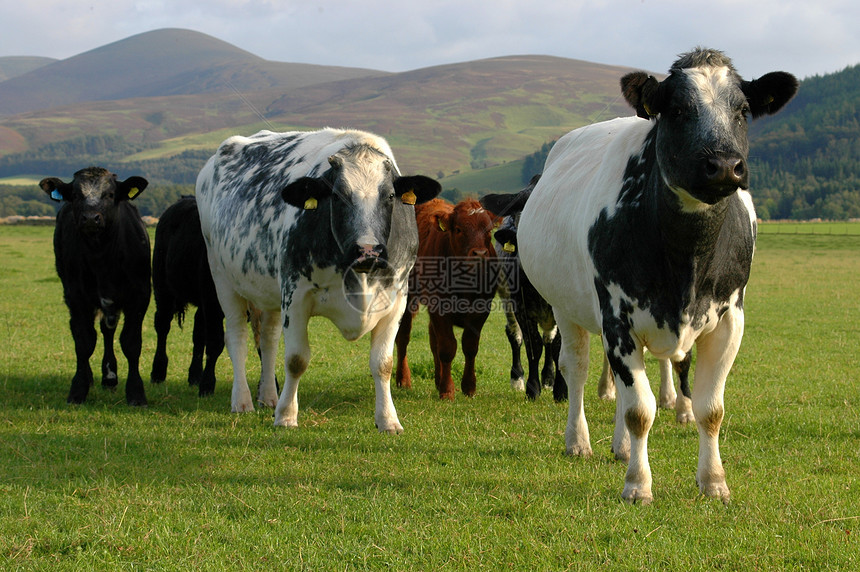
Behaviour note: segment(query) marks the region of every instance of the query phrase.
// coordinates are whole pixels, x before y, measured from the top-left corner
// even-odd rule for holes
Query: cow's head
[[[111,227],[114,219],[117,205],[124,201],[135,199],[148,186],[148,181],[142,177],[134,176],[122,181],[117,180],[116,175],[100,167],[89,167],[75,173],[72,182],[67,183],[55,177],[44,178],[39,184],[40,188],[55,201],[64,201],[71,206],[75,223],[78,229],[84,234],[92,237]]]
[[[439,230],[445,233],[450,244],[450,250],[455,257],[464,258],[484,259],[496,255],[491,240],[492,230],[500,223],[500,218],[487,210],[475,199],[465,199],[457,204],[451,212],[438,215],[435,222]]]
[[[413,206],[434,198],[442,189],[438,182],[425,176],[400,176],[392,162],[387,156],[369,145],[355,145],[341,150],[329,158],[329,169],[319,177],[303,177],[283,188],[282,197],[288,204],[307,211],[313,211],[312,216],[320,217],[320,233],[330,230],[342,255],[341,263],[356,272],[369,272],[374,269],[384,268],[390,261],[398,265],[414,257],[417,246],[417,230]],[[411,252],[402,252],[404,244],[390,245],[391,239],[409,233],[401,239]]]
[[[623,95],[639,116],[657,120],[657,159],[664,181],[682,200],[712,204],[740,189],[749,187],[748,149],[748,123],[750,119],[777,112],[795,95],[799,83],[793,75],[783,72],[771,72],[754,81],[742,81],[728,57],[718,51],[699,48],[675,61],[666,80],[660,81],[644,72],[635,72],[624,76],[621,81]]]

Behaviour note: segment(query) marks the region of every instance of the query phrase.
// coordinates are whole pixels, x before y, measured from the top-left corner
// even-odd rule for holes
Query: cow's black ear
[[[53,200],[58,202],[71,199],[72,183],[65,183],[57,177],[49,177],[40,181],[39,186]]]
[[[799,85],[795,76],[785,72],[772,72],[756,80],[741,82],[741,88],[747,98],[753,118],[775,113],[791,100],[796,93]]]
[[[508,247],[509,244],[516,248],[517,240],[516,230],[512,228],[500,228],[494,234],[494,239],[505,247],[506,251],[512,252],[515,250],[509,250]]]
[[[660,84],[654,77],[644,72],[632,72],[622,77],[621,82],[621,87],[623,96],[628,103],[632,107],[636,110],[638,116],[643,118],[648,119],[660,113],[659,104],[657,96],[658,89]]]
[[[292,206],[302,209],[308,210],[312,210],[316,208],[319,200],[323,199],[331,195],[332,191],[330,184],[323,179],[310,177],[302,177],[291,183],[282,190],[281,195],[284,201]]]
[[[419,175],[401,177],[395,180],[394,185],[396,195],[406,204],[420,204],[433,199],[441,192],[441,185],[435,180],[425,176]]]
[[[117,181],[117,200],[133,200],[145,190],[148,185],[148,182],[145,178],[137,176],[133,176],[123,181]]]

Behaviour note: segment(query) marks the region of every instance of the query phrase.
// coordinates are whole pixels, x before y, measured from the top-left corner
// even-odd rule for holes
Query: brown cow
[[[465,362],[461,386],[464,395],[473,396],[476,388],[475,359],[478,350],[481,330],[490,312],[498,280],[498,272],[496,254],[491,241],[491,232],[500,219],[482,207],[476,199],[466,199],[455,206],[441,199],[435,199],[415,207],[419,234],[418,258],[411,274],[407,310],[403,315],[396,339],[397,359],[396,381],[399,387],[411,388],[411,374],[407,361],[407,350],[414,316],[421,304],[427,306],[430,319],[429,338],[435,364],[435,383],[441,399],[454,399],[455,390],[451,374],[451,363],[458,349],[453,326],[463,328],[462,343]]]

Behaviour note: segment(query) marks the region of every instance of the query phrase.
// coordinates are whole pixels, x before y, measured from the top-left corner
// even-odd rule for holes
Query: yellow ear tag
[[[654,116],[655,115],[652,111],[650,107],[647,103],[643,102],[643,107],[648,115],[650,116]]]
[[[447,230],[445,225],[444,221],[440,219],[438,222],[438,226],[441,231],[443,231],[443,232]]]
[[[318,207],[318,202],[316,198],[312,197],[310,197],[305,201],[304,205],[304,209],[307,210],[314,210]]]
[[[416,205],[417,197],[414,192],[411,190],[401,196],[402,203],[410,205]]]
[[[136,187],[133,187],[129,190],[128,195],[128,199],[133,199],[140,194],[140,190]]]
[[[511,242],[506,242],[503,246],[503,250],[506,252],[513,253],[516,251],[516,246]]]

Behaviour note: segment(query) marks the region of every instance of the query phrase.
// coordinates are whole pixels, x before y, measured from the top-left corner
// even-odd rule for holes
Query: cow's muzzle
[[[377,269],[382,269],[387,267],[387,262],[385,259],[385,246],[381,244],[375,245],[357,245],[357,255],[351,267],[356,273],[367,273]]]

